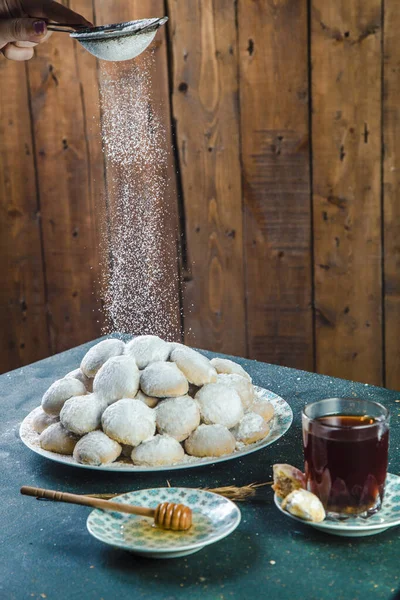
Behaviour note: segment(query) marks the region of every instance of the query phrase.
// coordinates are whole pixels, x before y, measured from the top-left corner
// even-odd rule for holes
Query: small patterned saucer
[[[314,523],[297,518],[281,508],[281,504],[282,500],[275,495],[274,500],[277,507],[284,515],[291,518],[300,523],[311,526],[327,533],[338,536],[351,537],[362,537],[377,534],[395,526],[400,526],[400,476],[388,473],[386,483],[384,500],[381,510],[377,513],[366,519],[359,517],[353,517],[342,521],[326,520],[320,523]]]
[[[165,501],[185,504],[193,510],[193,523],[191,529],[185,532],[176,532],[163,530],[155,527],[150,519],[133,515],[95,509],[90,514],[87,520],[87,527],[90,533],[99,540],[116,547],[122,548],[140,555],[152,558],[176,558],[194,553],[206,546],[222,539],[234,531],[241,521],[241,514],[239,509],[233,502],[219,495],[206,491],[188,488],[174,488],[157,488],[132,492],[113,498],[113,501],[127,503],[134,505],[154,508],[160,503]]]

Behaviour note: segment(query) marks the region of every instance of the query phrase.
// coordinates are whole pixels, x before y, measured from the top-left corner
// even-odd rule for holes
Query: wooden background
[[[163,99],[162,117],[168,132],[167,146],[174,144],[168,171],[172,180],[165,201],[169,208],[169,224],[179,232],[180,250],[171,268],[183,282],[180,297],[185,313],[183,324],[186,340],[196,346],[400,389],[400,196],[400,13],[395,0],[98,0],[71,0],[64,2],[98,24],[168,14],[170,23],[156,36],[153,86],[157,99]],[[101,329],[101,299],[96,287],[99,279],[99,227],[97,215],[104,203],[106,173],[100,135],[99,72],[95,59],[65,35],[55,34],[50,42],[37,49],[36,58],[25,65],[0,59],[0,251],[1,329],[0,370],[5,372],[99,336]]]

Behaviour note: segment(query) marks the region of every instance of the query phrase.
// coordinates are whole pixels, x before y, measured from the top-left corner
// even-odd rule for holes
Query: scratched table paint
[[[238,360],[252,376],[255,384],[271,389],[289,402],[294,413],[294,423],[288,433],[279,441],[266,449],[240,459],[204,468],[155,474],[102,473],[76,469],[51,462],[29,451],[18,437],[19,422],[40,402],[42,394],[52,382],[77,366],[91,344],[87,344],[26,367],[0,376],[1,403],[0,444],[2,502],[0,508],[2,531],[0,550],[0,598],[7,600],[36,599],[67,600],[161,599],[190,598],[194,600],[207,598],[224,599],[283,598],[315,600],[330,599],[340,600],[391,599],[400,591],[400,527],[370,538],[352,539],[331,537],[294,522],[279,513],[273,504],[272,489],[262,488],[255,500],[241,504],[242,521],[238,529],[228,538],[189,557],[166,561],[144,559],[102,544],[86,532],[86,519],[90,509],[71,505],[40,502],[18,495],[20,486],[25,484],[80,493],[118,492],[165,485],[167,479],[175,486],[207,487],[267,481],[271,479],[273,462],[287,462],[301,466],[302,460],[300,419],[301,409],[305,403],[326,397],[351,395],[378,400],[390,408],[392,415],[390,461],[389,471],[400,475],[400,393],[247,360]]]

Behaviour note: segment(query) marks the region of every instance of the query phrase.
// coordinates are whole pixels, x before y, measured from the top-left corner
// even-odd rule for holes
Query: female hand
[[[6,58],[18,61],[28,60],[33,57],[34,53],[33,47],[45,41],[52,34],[47,29],[46,20],[65,23],[91,25],[85,18],[55,1],[51,0],[0,0],[0,50]]]

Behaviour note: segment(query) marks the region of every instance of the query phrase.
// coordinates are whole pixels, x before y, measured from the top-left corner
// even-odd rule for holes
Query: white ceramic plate
[[[231,454],[220,457],[199,458],[186,456],[183,462],[168,466],[158,467],[139,467],[132,464],[128,459],[124,462],[120,460],[104,466],[94,466],[77,463],[72,456],[67,456],[44,450],[39,445],[39,435],[33,429],[31,424],[34,416],[39,407],[30,412],[22,423],[20,429],[20,437],[24,444],[32,451],[46,458],[56,462],[80,468],[119,472],[144,472],[177,470],[203,466],[238,458],[267,447],[283,436],[290,427],[293,419],[292,410],[285,400],[268,390],[255,386],[258,397],[268,399],[274,407],[275,413],[271,430],[268,436],[260,441],[237,450]]]
[[[296,521],[323,531],[332,535],[347,537],[361,537],[373,535],[380,533],[392,527],[400,526],[400,476],[388,473],[385,488],[385,494],[381,510],[367,519],[360,517],[354,517],[341,521],[330,520],[328,519],[320,523],[314,523],[297,518],[281,508],[281,504],[282,500],[275,495],[274,500],[277,507],[284,515]]]
[[[190,530],[183,532],[177,532],[162,530],[154,526],[152,520],[139,516],[95,509],[90,514],[87,520],[87,527],[90,533],[97,539],[112,546],[121,548],[149,558],[175,558],[191,554],[200,550],[205,546],[217,542],[233,532],[240,523],[241,515],[239,508],[231,501],[219,495],[203,490],[187,488],[171,488],[158,488],[136,491],[113,498],[113,501],[152,508],[163,502],[182,503],[191,508],[193,512],[193,524]]]

